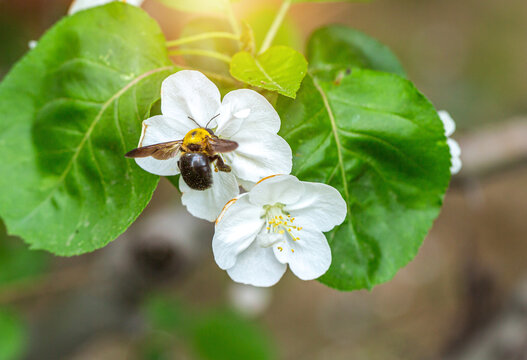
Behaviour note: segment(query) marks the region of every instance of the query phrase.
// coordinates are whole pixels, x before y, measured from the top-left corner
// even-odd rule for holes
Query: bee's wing
[[[176,156],[180,150],[182,142],[182,140],[175,141],[167,142],[137,148],[124,155],[129,158],[142,158],[150,156],[158,160],[166,160],[172,158]]]
[[[215,153],[224,153],[233,151],[237,149],[238,147],[238,143],[234,141],[223,139],[222,139],[215,137],[211,137],[209,141],[210,144]]]

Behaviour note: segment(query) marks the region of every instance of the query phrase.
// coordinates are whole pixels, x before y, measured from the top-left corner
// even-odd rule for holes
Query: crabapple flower
[[[220,268],[225,270],[234,281],[255,286],[267,287],[276,284],[284,274],[288,264],[293,273],[302,280],[311,280],[319,277],[327,271],[332,259],[331,250],[323,233],[342,223],[346,217],[347,207],[345,201],[336,189],[328,185],[319,183],[303,182],[291,175],[276,175],[260,181],[247,193],[241,195],[227,204],[218,218],[212,243],[214,257]]]
[[[211,129],[218,138],[234,141],[238,144],[237,150],[219,155],[224,163],[231,167],[231,172],[217,171],[213,163],[212,186],[205,190],[195,190],[189,187],[180,176],[179,187],[182,194],[182,202],[194,216],[211,221],[215,220],[227,202],[238,195],[240,185],[247,189],[262,178],[278,173],[290,173],[292,166],[292,152],[287,142],[277,134],[280,127],[280,118],[271,104],[261,95],[253,90],[245,89],[234,90],[225,95],[222,102],[218,88],[206,77],[198,71],[182,70],[165,79],[161,88],[161,115],[152,117],[143,122],[143,130],[139,143],[139,147],[184,139],[185,135],[199,127]],[[137,164],[145,170],[158,175],[167,176],[175,175],[180,173],[178,162],[180,153],[166,160],[157,160],[151,156],[136,159]]]
[[[71,5],[68,11],[68,14],[71,15],[82,10],[86,10],[86,9],[107,4],[114,1],[119,1],[127,3],[131,5],[137,6],[141,6],[144,0],[74,0]]]
[[[456,128],[455,122],[447,111],[442,110],[437,113],[443,123],[445,131],[445,135],[447,138],[447,143],[449,147],[451,156],[451,166],[450,168],[451,174],[457,174],[461,170],[462,164],[460,157],[461,155],[461,150],[458,143],[450,137],[454,132]]]

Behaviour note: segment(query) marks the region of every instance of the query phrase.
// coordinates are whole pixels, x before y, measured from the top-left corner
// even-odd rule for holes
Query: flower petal
[[[272,248],[261,248],[255,241],[244,251],[238,255],[235,265],[227,270],[228,274],[234,281],[250,285],[262,287],[268,287],[277,283],[281,278],[285,272],[287,267],[285,264],[281,264],[276,258]]]
[[[328,185],[320,183],[302,182],[304,186],[304,193],[298,202],[286,206],[285,210],[290,212],[291,216],[295,217],[301,226],[310,226],[324,232],[330,231],[334,227],[342,223],[346,217],[347,209],[346,203],[339,192],[334,188]]]
[[[276,174],[290,174],[292,167],[292,152],[290,146],[284,139],[277,135],[266,131],[255,132],[245,129],[240,131],[229,139],[237,142],[239,146],[235,151],[225,154],[225,157],[232,168],[237,177],[247,181],[256,182],[265,177]]]
[[[162,115],[158,115],[150,118],[143,121],[142,128],[143,129],[139,143],[139,147],[165,142],[179,140],[183,139],[187,132],[192,129],[176,120]]]
[[[147,146],[160,143],[182,139],[189,130],[190,130],[176,120],[160,115],[149,118],[142,123],[143,128],[141,137],[139,142],[138,147]],[[157,160],[152,157],[140,158],[135,158],[136,162],[140,167],[149,172],[157,175],[168,176],[179,174],[179,168],[177,164],[179,156],[166,160]]]
[[[298,234],[300,240],[294,241],[289,238],[283,245],[275,245],[273,249],[276,256],[281,262],[287,262],[294,274],[303,280],[310,280],[318,278],[328,270],[332,259],[331,250],[327,241],[323,233],[317,229],[312,227],[305,227]]]
[[[449,147],[451,156],[454,157],[459,157],[461,154],[461,150],[459,144],[455,140],[451,138],[447,138],[447,143]]]
[[[170,76],[164,80],[161,90],[161,108],[163,115],[171,117],[183,122],[189,122],[188,116],[192,117],[201,127],[206,127],[207,123],[218,113],[220,105],[220,93],[215,84],[199,71],[187,70],[182,70]],[[198,127],[195,123],[193,128]]]
[[[216,119],[217,125],[216,134],[220,136],[229,138],[241,129],[252,131],[256,133],[263,131],[276,134],[280,128],[280,119],[277,112],[265,97],[255,91],[247,89],[240,89],[229,92],[223,99],[219,113],[221,115]]]
[[[239,193],[239,187],[235,177],[232,173],[220,172],[212,171],[213,175],[213,185],[208,189],[203,191],[191,189],[181,177],[179,181],[179,187],[182,194],[182,202],[190,213],[195,216],[210,221],[215,221],[225,204],[230,200],[236,197]]]
[[[445,131],[445,136],[451,136],[454,132],[456,128],[456,125],[454,121],[450,115],[447,111],[442,110],[437,112],[440,118],[443,123]]]
[[[277,203],[288,204],[292,204],[298,202],[301,197],[304,193],[304,187],[303,183],[293,176],[289,175],[276,175],[265,179],[258,183],[253,188],[248,194],[251,202],[257,205],[263,206],[264,205],[273,205]]]
[[[215,228],[215,233],[212,242],[212,247],[215,259],[219,267],[225,270],[234,266],[237,256],[243,251],[248,248],[251,243],[255,241],[257,235],[265,224],[261,217],[262,213],[262,208],[254,205],[249,201],[247,196],[241,195],[238,199],[234,200],[218,221]]]
[[[455,140],[451,138],[447,138],[447,143],[449,147],[451,156],[451,164],[450,171],[452,175],[456,174],[461,170],[462,166],[462,162],[460,158],[461,152],[460,146],[459,145]]]
[[[450,171],[452,175],[458,174],[462,167],[462,162],[459,156],[455,157],[452,157],[451,160],[451,164]]]
[[[262,247],[266,248],[267,247],[271,247],[278,243],[283,243],[285,240],[285,236],[284,234],[276,233],[271,233],[261,232],[261,233],[257,235],[256,240],[259,246]]]
[[[256,182],[249,181],[239,178],[237,179],[240,186],[246,191],[250,191],[256,184]]]

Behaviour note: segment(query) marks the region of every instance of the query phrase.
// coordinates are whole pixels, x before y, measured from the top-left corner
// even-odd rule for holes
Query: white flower
[[[457,174],[461,170],[462,164],[460,157],[461,153],[461,150],[458,143],[450,137],[454,132],[456,128],[455,122],[447,111],[442,110],[438,111],[438,115],[443,123],[445,131],[445,135],[447,138],[447,143],[450,149],[451,159],[451,166],[450,168],[451,174]]]
[[[331,250],[323,233],[342,223],[346,216],[347,209],[346,204],[339,192],[331,186],[319,183],[302,182],[292,175],[277,175],[265,179],[252,188],[250,192],[241,195],[227,204],[216,222],[215,233],[212,244],[215,259],[220,268],[225,269],[234,281],[255,286],[271,286],[277,283],[285,272],[288,263],[294,275],[304,280],[311,280],[319,277],[327,271],[331,263]]]
[[[71,5],[68,11],[68,14],[73,14],[82,10],[86,10],[86,9],[107,4],[114,1],[119,1],[127,3],[131,5],[137,6],[141,6],[144,0],[74,0]]]
[[[223,207],[228,201],[238,195],[240,185],[247,189],[264,177],[279,173],[290,173],[292,166],[292,152],[287,142],[277,134],[280,127],[280,118],[271,104],[261,95],[254,91],[246,89],[235,90],[225,95],[222,102],[218,88],[199,71],[182,70],[172,75],[163,82],[161,90],[161,110],[163,115],[151,117],[143,122],[143,132],[139,143],[139,147],[182,139],[199,127],[211,129],[220,139],[235,141],[239,146],[236,150],[220,155],[224,162],[232,168],[232,172],[212,171],[212,187],[203,191],[191,189],[181,177],[179,183],[182,194],[182,202],[194,216],[211,221],[215,220]],[[158,175],[167,176],[179,174],[178,155],[167,160],[158,160],[151,157],[136,159],[138,165],[147,171]]]

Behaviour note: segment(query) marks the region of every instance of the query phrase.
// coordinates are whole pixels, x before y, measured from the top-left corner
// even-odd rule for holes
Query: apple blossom
[[[291,175],[276,175],[260,181],[247,193],[241,195],[227,204],[217,220],[212,245],[215,259],[220,268],[224,269],[234,281],[255,286],[271,286],[277,283],[285,272],[288,264],[294,274],[305,281],[320,277],[327,271],[331,263],[331,250],[323,232],[327,232],[344,221],[347,211],[346,203],[338,191],[329,185],[319,183],[303,182]]]
[[[197,128],[208,128],[219,138],[233,141],[238,144],[237,150],[219,155],[224,163],[231,168],[232,172],[212,171],[212,186],[205,190],[194,190],[180,177],[179,186],[182,193],[182,202],[193,215],[210,221],[214,221],[226,203],[239,194],[239,187],[250,188],[254,183],[267,176],[278,173],[290,173],[292,166],[292,152],[287,142],[277,134],[280,127],[280,118],[275,110],[265,97],[252,90],[242,89],[232,91],[225,95],[222,102],[218,88],[206,77],[198,71],[182,70],[164,80],[161,90],[161,115],[155,116],[143,121],[143,129],[138,147],[143,147],[182,139]],[[178,162],[180,154],[165,160],[156,159],[152,156],[136,159],[137,164],[147,171],[158,175],[167,176],[175,175],[180,173]]]

